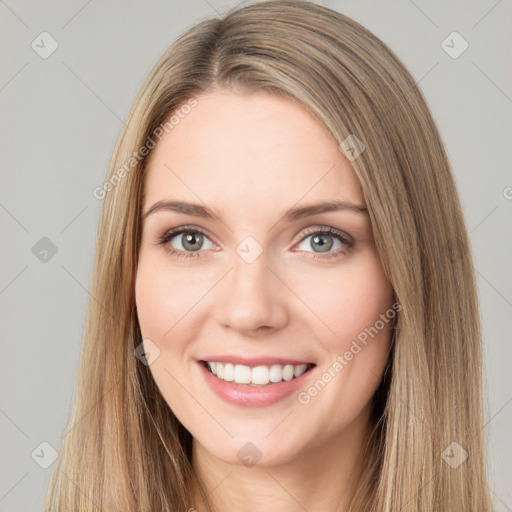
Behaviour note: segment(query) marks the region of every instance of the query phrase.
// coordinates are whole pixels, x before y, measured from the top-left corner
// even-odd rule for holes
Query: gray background
[[[2,318],[2,349],[0,380],[0,511],[41,511],[50,470],[39,466],[51,462],[51,448],[40,443],[46,442],[58,450],[70,410],[89,286],[100,201],[91,192],[103,182],[113,147],[134,95],[159,56],[185,28],[236,3],[218,0],[164,1],[30,1],[0,0],[0,49],[1,166],[0,213],[1,230],[0,303]],[[509,268],[512,257],[512,180],[510,143],[512,139],[511,0],[451,1],[327,1],[318,2],[356,19],[387,43],[402,59],[424,91],[446,145],[460,191],[474,252],[483,321],[486,385],[486,420],[484,429],[489,448],[490,486],[498,511],[512,511],[512,374],[510,366],[512,359],[512,280]],[[455,59],[447,53],[441,43],[455,30],[470,44],[467,50]],[[33,40],[42,47],[40,32],[48,31],[58,44],[57,50],[45,60],[30,47]],[[36,255],[45,236],[57,247],[56,255]],[[461,41],[447,39],[453,53],[461,50]],[[45,38],[44,49],[50,49],[50,40]]]

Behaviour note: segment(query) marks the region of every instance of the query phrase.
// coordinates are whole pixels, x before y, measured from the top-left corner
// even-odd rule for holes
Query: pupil
[[[322,234],[318,234],[312,238],[312,243],[311,245],[315,244],[319,244],[320,252],[327,252],[331,248],[333,243],[332,241],[332,237],[329,235]],[[330,243],[323,242],[320,240],[327,238],[325,237],[329,237],[331,238]]]
[[[202,243],[202,235],[197,236],[196,234],[189,233],[185,235],[183,245],[186,248],[193,251],[197,250],[201,247]],[[191,246],[187,246],[190,242]]]

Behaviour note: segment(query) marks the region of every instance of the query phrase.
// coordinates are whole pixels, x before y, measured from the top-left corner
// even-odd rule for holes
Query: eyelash
[[[207,233],[201,229],[193,226],[183,226],[185,227],[176,228],[168,231],[158,238],[157,245],[163,245],[168,254],[181,258],[200,257],[202,251],[183,251],[171,248],[167,244],[175,237],[182,234],[200,233],[208,238]],[[299,243],[310,236],[315,234],[328,235],[332,236],[347,246],[345,249],[340,249],[336,252],[323,254],[319,253],[309,253],[313,259],[324,259],[343,255],[351,249],[354,244],[351,239],[341,232],[330,227],[325,228],[319,228],[308,230],[304,233],[297,243]]]

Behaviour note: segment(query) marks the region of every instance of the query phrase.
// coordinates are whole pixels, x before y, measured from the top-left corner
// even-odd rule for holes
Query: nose
[[[275,270],[269,268],[265,251],[255,261],[248,263],[236,253],[233,258],[233,268],[217,287],[216,306],[217,321],[222,327],[231,329],[249,336],[280,329],[286,325],[289,316],[287,290],[276,274]]]

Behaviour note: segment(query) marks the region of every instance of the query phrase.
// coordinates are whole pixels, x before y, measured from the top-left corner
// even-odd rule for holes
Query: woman
[[[187,30],[159,61],[138,94],[115,149],[107,180],[94,194],[103,199],[75,407],[50,484],[46,510],[165,511],[272,510],[403,511],[493,511],[486,483],[481,390],[481,343],[476,295],[467,235],[447,157],[424,98],[409,73],[388,48],[370,32],[343,15],[308,2],[279,0],[236,9],[221,19],[208,19]]]

